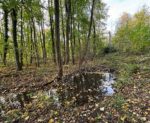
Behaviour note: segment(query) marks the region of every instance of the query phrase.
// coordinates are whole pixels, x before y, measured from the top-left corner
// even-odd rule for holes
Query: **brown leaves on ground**
[[[63,106],[58,107],[53,104],[53,101],[46,98],[41,95],[40,98],[36,97],[32,97],[33,101],[25,105],[23,109],[7,109],[7,115],[13,118],[20,117],[22,122],[43,123],[41,122],[55,123],[59,123],[63,122],[68,123],[114,123],[149,123],[150,121],[150,70],[143,67],[149,68],[149,62],[147,63],[140,63],[143,68],[136,73],[132,74],[131,78],[132,82],[122,86],[117,92],[116,94],[111,97],[104,97],[104,99],[100,101],[96,101],[91,99],[91,101],[81,106],[73,106],[72,103],[76,97],[72,97],[72,100],[65,100]],[[10,70],[6,68],[7,69],[0,70],[0,91],[8,93],[9,92],[16,92],[21,91],[19,92],[30,90],[36,88],[38,88],[44,84],[49,82],[55,78],[57,72],[54,67],[52,70],[51,67],[45,67],[41,69],[32,68],[25,70],[22,72],[17,72],[13,69]],[[56,85],[57,90],[65,91],[65,86],[57,84]],[[66,67],[66,74],[74,71],[75,65],[74,68]],[[115,64],[111,63],[106,59],[108,65],[116,66],[117,61],[115,61]],[[121,61],[125,62],[131,62],[126,58]],[[116,59],[118,59],[118,55],[117,57]]]

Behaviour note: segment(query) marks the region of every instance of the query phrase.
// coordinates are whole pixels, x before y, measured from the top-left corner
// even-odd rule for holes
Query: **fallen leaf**
[[[124,122],[127,117],[126,116],[125,114],[124,116],[123,116],[119,119],[122,119],[120,120]]]
[[[106,108],[102,107],[101,106],[100,111],[104,111],[105,109]]]
[[[29,117],[30,116],[25,117],[25,121],[26,121],[30,118]]]
[[[50,119],[48,123],[54,123],[54,119]]]

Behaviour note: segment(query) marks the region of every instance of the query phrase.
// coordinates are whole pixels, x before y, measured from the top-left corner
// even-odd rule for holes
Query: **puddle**
[[[86,103],[93,102],[97,100],[101,100],[106,96],[112,96],[115,92],[114,93],[114,88],[112,87],[115,81],[115,78],[113,74],[109,73],[89,72],[84,72],[86,73],[78,74],[77,74],[74,76],[72,78],[69,82],[69,86],[65,87],[65,91],[61,92],[60,91],[59,99],[65,101],[70,101],[74,100],[74,102],[75,106],[82,105],[84,105]]]
[[[112,96],[115,92],[113,87],[112,87],[115,82],[115,76],[113,74],[109,73],[104,73],[104,79],[102,79],[102,89],[106,97],[107,96]]]
[[[11,108],[23,108],[25,103],[26,104],[38,99],[39,93],[40,93],[40,96],[44,96],[53,100],[54,105],[59,106],[57,107],[62,106],[66,104],[66,102],[71,102],[73,106],[79,106],[83,105],[87,103],[94,102],[98,100],[100,101],[101,100],[106,96],[111,96],[115,93],[113,88],[112,85],[114,84],[115,80],[115,78],[113,74],[109,73],[87,72],[83,72],[85,73],[79,74],[79,73],[71,77],[72,78],[68,81],[70,82],[62,82],[62,86],[58,89],[52,88],[47,91],[40,91],[32,93],[27,93],[15,94],[11,93],[4,97],[5,96],[0,96],[0,112],[1,116],[4,111],[3,111],[2,107],[4,107],[4,105]]]

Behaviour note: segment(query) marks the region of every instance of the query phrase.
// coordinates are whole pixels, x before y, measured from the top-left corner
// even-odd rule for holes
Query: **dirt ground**
[[[49,66],[44,66],[40,68],[30,67],[26,68],[21,72],[16,72],[14,68],[4,67],[0,68],[0,96],[10,95],[8,94],[13,93],[23,93],[30,92],[29,95],[32,95],[32,101],[26,101],[23,105],[23,107],[15,108],[17,107],[4,106],[1,102],[0,107],[0,122],[4,122],[25,123],[35,123],[39,122],[44,123],[63,123],[61,122],[68,123],[150,123],[150,61],[149,63],[150,57],[148,54],[140,55],[129,55],[131,56],[125,54],[121,56],[117,54],[111,54],[89,63],[80,70],[83,71],[96,71],[97,69],[103,71],[111,70],[115,71],[117,79],[114,85],[116,92],[113,96],[108,96],[104,97],[101,101],[92,100],[85,104],[81,106],[76,106],[72,105],[72,100],[65,100],[61,106],[57,106],[52,99],[47,98],[47,96],[43,95],[43,90],[53,87],[57,90],[65,91],[64,84],[57,80],[56,75],[57,71],[55,67]],[[66,65],[64,68],[65,77],[69,77],[69,76],[74,74],[74,72],[78,72],[78,66]],[[31,93],[36,93],[36,97],[34,94]]]

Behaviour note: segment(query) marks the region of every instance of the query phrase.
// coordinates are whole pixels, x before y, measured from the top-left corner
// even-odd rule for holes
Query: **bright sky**
[[[116,23],[118,20],[118,19],[122,14],[124,12],[130,13],[132,15],[142,8],[142,6],[144,6],[145,5],[150,7],[150,0],[103,0],[107,5],[109,9],[108,13],[109,17],[107,21],[107,30],[111,30],[109,31],[114,32],[116,24]]]

